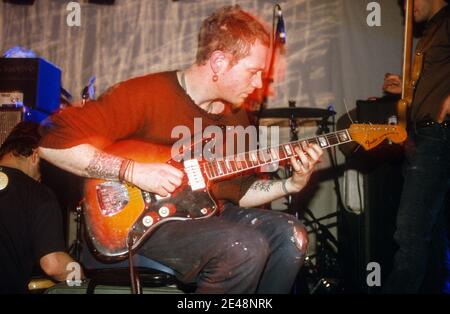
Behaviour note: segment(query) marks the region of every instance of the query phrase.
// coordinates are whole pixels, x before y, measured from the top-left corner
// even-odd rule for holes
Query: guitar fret
[[[241,154],[239,155],[238,156],[236,162],[237,160],[237,162],[243,170],[247,169],[248,167],[248,165],[246,159],[245,154]]]
[[[239,156],[239,154],[235,160],[234,159],[235,166],[238,172],[239,171],[243,170],[240,160]]]
[[[284,145],[280,145],[282,146],[279,146],[279,153],[280,159],[286,159],[287,157],[286,151],[285,150]]]
[[[339,143],[339,141],[335,134],[331,134],[327,136],[327,139],[331,146],[333,146]]]
[[[224,163],[226,167],[226,169],[228,172],[232,172],[233,170],[230,163],[230,160],[226,159],[225,158]]]
[[[212,175],[209,167],[209,163],[205,163],[204,170],[208,178],[212,178]]]
[[[324,148],[328,146],[329,146],[328,142],[326,138],[327,137],[322,136],[318,136],[320,137],[317,137],[318,143],[319,141],[319,146],[322,148]]]
[[[268,163],[271,162],[271,157],[269,152],[268,149],[264,149],[262,152],[262,156],[264,157],[264,163]]]
[[[341,131],[337,132],[337,137],[340,143],[344,143],[350,141],[349,137],[346,130],[345,131]]]
[[[265,163],[265,159],[262,151],[259,151],[257,155],[258,161],[258,162],[260,165]]]
[[[247,168],[251,168],[252,166],[251,160],[250,159],[250,155],[247,153],[245,153],[244,156],[247,167]]]
[[[295,149],[295,148],[299,148],[302,152],[303,151],[302,147],[301,147],[299,142],[296,142],[291,145],[293,149],[294,154],[297,155]]]
[[[221,176],[223,174],[217,161],[214,161],[214,168],[217,174],[217,177]]]
[[[272,158],[272,160],[279,160],[279,150],[274,148],[270,148],[269,151],[270,149],[270,154]]]
[[[225,165],[221,165],[221,161],[217,161],[218,171],[219,171],[219,175],[223,175],[226,174],[226,170],[224,166]]]
[[[307,140],[304,140],[300,142],[301,147],[303,151],[306,151],[307,147],[308,149],[308,144],[309,144]]]
[[[259,161],[257,156],[255,152],[250,152],[250,158],[252,159],[250,159],[252,163],[252,166],[256,166],[259,165]]]
[[[291,144],[285,144],[284,147],[286,152],[289,158],[290,157],[293,155],[293,151],[291,146],[289,145]]]
[[[238,171],[237,164],[236,166],[236,161],[234,160],[229,160],[230,165],[232,173],[233,172],[234,172]]]
[[[218,164],[216,160],[214,163],[214,169],[216,170],[217,176],[220,176],[221,174],[219,169],[220,169]]]
[[[250,168],[249,164],[248,163],[248,159],[246,155],[244,153],[244,157],[242,161],[241,159],[241,163],[244,169],[246,169]]]
[[[209,162],[208,164],[211,170],[212,177],[217,177],[218,175],[216,170],[215,172],[214,164],[213,162]]]

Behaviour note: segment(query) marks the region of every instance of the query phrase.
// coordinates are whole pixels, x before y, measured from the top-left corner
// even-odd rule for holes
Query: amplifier
[[[10,105],[10,103],[3,104],[13,98],[24,103],[14,105],[23,105],[29,108],[29,110],[37,110],[40,112],[48,114],[52,113],[58,109],[60,105],[61,89],[61,70],[47,61],[41,58],[0,58],[0,91],[2,102],[0,106],[5,105]]]
[[[381,98],[373,100],[357,100],[356,104],[357,114],[357,118],[359,123],[388,124],[392,123],[396,124],[397,118],[396,105],[399,99],[398,95],[387,95]]]
[[[10,92],[0,92],[0,107],[10,107],[15,106],[13,107],[19,106],[23,104],[23,93],[19,91],[14,91]]]
[[[0,145],[2,145],[11,131],[18,123],[22,121],[23,114],[22,113],[22,109],[20,108],[0,108]]]

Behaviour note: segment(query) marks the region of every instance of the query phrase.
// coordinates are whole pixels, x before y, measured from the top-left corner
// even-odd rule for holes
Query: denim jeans
[[[246,209],[230,204],[226,204],[221,214],[210,218],[202,219],[170,222],[163,225],[150,236],[138,253],[153,259],[177,271],[177,278],[184,283],[195,283],[197,287],[196,293],[289,293],[292,287],[305,255],[307,246],[307,233],[299,221],[294,217],[280,212],[258,209]]]
[[[447,239],[445,213],[445,197],[449,187],[450,167],[450,128],[442,128],[439,124],[434,126],[410,130],[406,146],[406,159],[404,169],[405,179],[397,217],[397,227],[394,238],[399,247],[394,258],[394,264],[392,272],[383,286],[383,293],[416,293],[425,292],[432,293],[442,291],[446,273],[445,258],[448,243]]]

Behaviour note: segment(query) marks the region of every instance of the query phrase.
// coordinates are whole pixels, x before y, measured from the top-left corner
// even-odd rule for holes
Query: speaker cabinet
[[[385,281],[392,268],[394,254],[396,250],[396,246],[393,236],[396,226],[396,216],[403,186],[402,166],[404,158],[402,146],[386,142],[367,152],[361,149],[346,156],[346,168],[357,173],[357,180],[351,184],[353,188],[346,185],[346,189],[352,189],[351,202],[346,199],[346,205],[350,211],[343,210],[339,224],[339,237],[341,260],[345,290],[354,293],[377,293],[381,288],[376,286],[369,287],[366,280],[369,273],[367,269],[368,263],[375,262],[381,266],[381,285]],[[395,114],[396,98],[391,96],[372,101],[357,101],[357,120],[361,123],[376,123],[387,124]]]
[[[22,121],[22,109],[20,108],[0,108],[0,145],[2,145],[11,131],[18,123]]]
[[[54,112],[59,108],[61,95],[61,70],[47,61],[41,58],[0,58],[0,92],[4,95],[10,94],[13,95],[20,95],[20,103],[10,104],[12,103],[2,103],[7,98],[2,97],[3,101],[0,103],[0,107],[13,105],[20,106],[24,106],[26,119],[38,122],[42,121],[45,117]]]

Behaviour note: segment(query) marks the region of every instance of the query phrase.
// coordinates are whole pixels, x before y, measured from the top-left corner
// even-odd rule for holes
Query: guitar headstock
[[[348,130],[349,133],[353,140],[360,144],[365,150],[369,150],[375,147],[381,143],[386,139],[388,139],[395,143],[401,143],[405,141],[407,137],[406,131],[403,127],[399,125],[383,124],[352,124]]]

